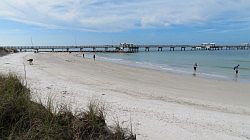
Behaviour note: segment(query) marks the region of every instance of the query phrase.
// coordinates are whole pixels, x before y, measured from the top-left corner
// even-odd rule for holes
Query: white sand
[[[24,61],[26,68],[27,81],[33,92],[32,98],[45,100],[49,97],[52,97],[54,102],[58,104],[65,103],[71,105],[73,110],[80,108],[85,108],[90,99],[98,99],[106,104],[108,124],[112,124],[115,120],[119,120],[124,126],[128,126],[131,120],[138,139],[163,140],[233,140],[250,139],[250,84],[231,81],[227,81],[211,80],[185,75],[170,74],[166,72],[159,71],[142,68],[137,68],[104,62],[95,61],[74,56],[77,54],[57,53],[40,54],[24,53],[19,53],[6,56],[0,58],[0,72],[8,73],[9,71],[15,72],[24,77]],[[27,58],[34,58],[34,65],[28,65]]]

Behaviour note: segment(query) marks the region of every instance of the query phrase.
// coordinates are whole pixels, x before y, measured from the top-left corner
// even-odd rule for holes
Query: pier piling
[[[162,47],[158,47],[158,51],[162,51]]]
[[[181,47],[181,51],[185,51],[186,49],[186,47]]]
[[[170,47],[170,51],[175,51],[175,47]]]

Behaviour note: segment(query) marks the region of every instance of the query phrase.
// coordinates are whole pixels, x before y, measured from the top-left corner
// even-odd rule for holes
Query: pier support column
[[[175,47],[170,47],[170,51],[174,51]]]
[[[131,52],[131,48],[128,48],[128,52]]]
[[[136,52],[139,52],[139,47],[137,47],[135,48]]]
[[[97,51],[96,50],[95,46],[94,48],[93,46],[93,52]]]
[[[69,48],[66,48],[66,52],[69,52]]]
[[[149,53],[149,47],[145,47],[145,51],[148,51]]]
[[[158,47],[158,51],[162,51],[162,47]]]
[[[186,47],[181,47],[181,51],[185,51]]]
[[[52,52],[54,52],[54,48],[52,48]]]

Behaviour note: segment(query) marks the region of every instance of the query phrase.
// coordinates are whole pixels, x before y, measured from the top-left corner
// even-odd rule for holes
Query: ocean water
[[[221,50],[217,51],[164,51],[160,52],[156,51],[147,52],[131,53],[97,53],[97,59],[102,61],[106,61],[128,65],[143,67],[166,71],[167,72],[181,73],[191,75],[193,74],[193,65],[195,62],[199,64],[198,65],[196,76],[207,78],[210,78],[224,80],[232,80],[244,82],[250,82],[250,50]],[[239,75],[236,77],[233,67],[238,64],[240,64]]]

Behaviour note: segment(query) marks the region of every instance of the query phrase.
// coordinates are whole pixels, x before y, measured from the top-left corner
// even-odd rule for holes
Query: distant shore
[[[201,139],[205,140],[216,139],[220,140],[235,139],[246,139],[250,138],[250,100],[250,84],[227,81],[204,79],[187,75],[183,75],[173,74],[157,70],[127,66],[106,62],[94,61],[90,59],[78,57],[76,53],[42,53],[38,54],[28,53],[19,53],[2,57],[0,62],[2,66],[0,70],[2,72],[13,71],[24,77],[24,62],[25,64],[27,79],[28,83],[32,90],[32,94],[33,98],[46,99],[51,96],[56,103],[66,103],[71,105],[74,110],[80,107],[85,107],[89,99],[93,98],[97,98],[106,103],[109,111],[112,115],[120,120],[124,121],[123,125],[129,125],[131,121],[134,128],[139,139],[176,139],[181,140],[192,139],[197,140]],[[30,65],[25,61],[30,58],[34,58],[34,65]],[[131,117],[131,120],[126,119]],[[114,120],[109,118],[107,120]]]

